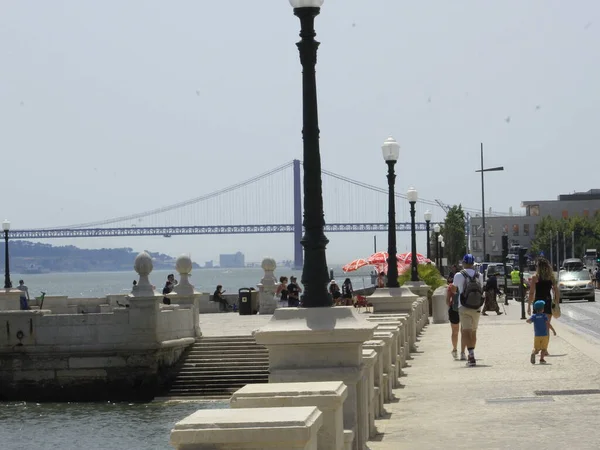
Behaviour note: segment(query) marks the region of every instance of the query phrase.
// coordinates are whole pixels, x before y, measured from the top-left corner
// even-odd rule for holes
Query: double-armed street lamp
[[[484,180],[484,173],[494,171],[503,171],[504,167],[502,166],[484,169],[483,164],[483,143],[481,143],[480,151],[481,155],[481,169],[475,171],[481,173],[481,179],[482,201],[482,217],[483,239],[482,245],[483,249],[483,254],[482,261],[485,261],[487,259],[486,250],[486,230],[485,207]]]
[[[430,223],[432,218],[432,214],[430,210],[426,210],[424,214],[424,218],[426,225],[427,248],[427,254],[426,252],[427,260],[431,258],[430,234]]]
[[[324,233],[324,217],[319,139],[317,92],[315,69],[319,44],[315,39],[316,34],[314,27],[315,18],[319,13],[324,0],[290,0],[290,4],[294,9],[294,13],[300,20],[301,28],[300,35],[301,39],[297,44],[303,71],[302,76],[303,100],[303,153],[304,215],[303,220],[304,234],[301,240],[304,251],[304,263],[301,280],[304,287],[303,307],[324,307],[332,305],[332,301],[327,292],[327,285],[329,281],[325,249],[329,242]]]
[[[441,229],[440,225],[436,223],[433,228],[435,237],[434,242],[436,250],[436,258],[435,260],[436,266],[439,270],[439,234]]]
[[[12,288],[12,284],[10,279],[9,256],[9,240],[10,222],[5,219],[2,224],[2,228],[4,232],[5,248],[5,278],[4,289],[8,289]]]
[[[407,192],[407,198],[410,204],[411,224],[411,281],[415,282],[419,282],[418,273],[417,262],[416,239],[415,211],[415,205],[418,199],[418,192],[414,187],[410,187]]]
[[[388,182],[388,259],[387,288],[399,287],[398,277],[396,233],[395,206],[395,182],[396,176],[394,171],[394,167],[399,157],[400,146],[394,138],[390,137],[383,143],[382,152],[384,160],[388,166],[388,172],[387,176]]]

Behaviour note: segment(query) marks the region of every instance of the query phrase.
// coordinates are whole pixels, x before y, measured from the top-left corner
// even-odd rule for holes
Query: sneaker
[[[458,354],[456,349],[453,349],[451,353],[453,357],[455,360],[458,359]]]
[[[546,364],[547,363],[544,359],[540,359],[540,364]]]
[[[461,361],[466,361],[467,359],[466,355],[463,351],[463,353],[461,353],[460,358]]]
[[[499,311],[498,310],[497,315],[501,315],[504,313]]]
[[[476,361],[475,357],[471,357],[471,355],[468,360],[467,365],[469,367],[475,367],[476,365]]]
[[[536,357],[535,353],[532,353],[530,357],[530,360],[531,364],[535,364],[535,355]],[[544,360],[540,360],[541,363]]]

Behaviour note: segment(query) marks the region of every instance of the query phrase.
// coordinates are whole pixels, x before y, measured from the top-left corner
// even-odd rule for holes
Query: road
[[[559,321],[567,324],[580,332],[600,340],[600,290],[596,290],[596,302],[580,301],[570,301],[566,300],[561,303],[561,314]]]

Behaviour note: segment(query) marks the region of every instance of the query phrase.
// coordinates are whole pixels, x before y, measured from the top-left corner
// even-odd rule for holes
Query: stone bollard
[[[323,424],[317,435],[317,449],[322,450],[344,450],[343,403],[347,396],[348,390],[344,383],[339,381],[329,382],[281,383],[255,384],[249,384],[235,392],[230,399],[231,408],[295,407],[300,406],[316,406],[323,414]]]
[[[385,344],[383,341],[374,339],[365,342],[363,348],[369,350],[374,350],[377,354],[376,361],[374,367],[374,385],[378,390],[379,395],[378,404],[376,408],[376,418],[381,417],[384,413],[384,404],[388,395],[387,390],[387,386],[385,382],[384,371],[383,367],[385,363],[384,354]]]
[[[365,341],[372,337],[376,325],[369,322],[352,307],[332,307],[330,308],[284,308],[276,309],[270,321],[263,327],[254,331],[255,342],[268,348],[269,352],[269,383],[285,382],[342,381],[348,386],[348,396],[343,404],[344,428],[356,432],[352,449],[363,450],[369,431],[363,427],[363,416],[368,414],[364,384],[364,365],[361,352]]]
[[[193,266],[193,265],[190,255],[180,255],[176,261],[176,270],[180,276],[180,280],[174,289],[177,295],[177,303],[183,306],[189,306],[193,312],[194,328],[196,337],[201,337],[202,335],[199,323],[200,306],[199,305],[201,293],[195,291],[194,287],[189,281]]]
[[[379,400],[376,396],[375,385],[375,368],[377,356],[377,351],[370,349],[363,349],[363,361],[365,362],[367,373],[368,399],[369,419],[369,437],[372,438],[378,433],[375,425],[376,410],[379,406],[378,404]]]
[[[432,298],[432,307],[433,311],[432,318],[434,324],[448,323],[448,307],[446,301],[447,286],[441,286],[434,291]]]
[[[259,312],[261,314],[273,314],[273,313],[277,307],[277,301],[275,297],[277,282],[274,272],[276,268],[276,261],[272,258],[267,257],[262,260],[261,266],[264,271],[264,275],[260,282],[257,286],[258,290]]]
[[[385,343],[384,352],[384,364],[383,369],[385,378],[387,375],[387,402],[391,402],[394,398],[393,389],[397,384],[396,373],[396,369],[392,361],[395,356],[393,356],[393,347],[394,337],[392,333],[383,331],[377,331],[373,334],[373,339],[381,340]]]
[[[373,315],[366,319],[373,323],[391,325],[400,327],[401,332],[400,335],[400,348],[399,353],[401,356],[401,368],[406,367],[406,360],[410,358],[410,353],[408,347],[408,339],[407,326],[409,318],[408,315],[402,314],[398,314],[394,315],[384,316]]]
[[[402,371],[401,344],[400,328],[397,323],[385,322],[378,324],[377,331],[380,331],[392,333],[393,337],[392,345],[391,354],[392,363],[395,369],[395,375],[394,380],[393,387],[396,388],[400,387],[399,379],[402,374]]]
[[[219,409],[199,410],[176,424],[171,432],[170,444],[178,450],[211,450],[215,449],[226,450],[233,449],[240,450],[244,449],[251,450],[264,449],[317,450],[317,434],[323,422],[323,414],[315,407],[289,407],[287,408],[234,409]]]

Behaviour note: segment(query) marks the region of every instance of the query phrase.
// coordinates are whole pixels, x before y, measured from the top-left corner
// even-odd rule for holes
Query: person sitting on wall
[[[219,304],[219,310],[222,311],[226,311],[232,308],[231,307],[231,306],[227,301],[223,294],[224,294],[225,290],[222,290],[222,285],[217,285],[216,289],[213,294],[213,298],[212,301],[220,303]]]

